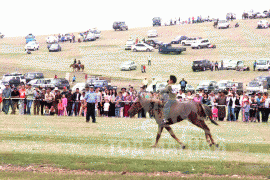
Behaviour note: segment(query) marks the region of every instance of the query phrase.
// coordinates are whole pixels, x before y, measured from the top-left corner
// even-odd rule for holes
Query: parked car
[[[147,33],[147,37],[149,38],[153,37],[157,37],[158,35],[158,34],[157,30],[149,30]]]
[[[56,43],[55,44],[51,44],[49,48],[48,47],[49,52],[56,52],[61,51],[61,47],[60,44]]]
[[[151,20],[153,21],[153,26],[161,26],[161,18],[159,17],[155,17]]]
[[[249,67],[243,64],[245,63],[243,61],[239,61],[237,64],[236,69],[236,71],[250,71],[250,67]]]
[[[128,39],[125,45],[125,50],[131,50],[132,46],[136,45],[135,44],[135,41],[132,39]]]
[[[243,82],[230,82],[228,83],[227,84],[227,88],[224,90],[228,90],[227,91],[232,89],[233,86],[235,86],[237,94],[238,93],[243,94]]]
[[[227,20],[219,20],[217,26],[218,29],[221,29],[224,28],[222,29],[229,28],[230,24]]]
[[[257,16],[257,18],[266,18],[267,16],[267,14],[263,13],[258,13]]]
[[[25,46],[25,50],[33,50],[34,51],[39,49],[39,44],[35,41],[32,41],[28,42]]]
[[[154,48],[153,47],[148,45],[148,44],[143,43],[139,43],[134,45],[131,47],[131,50],[135,52],[140,51],[144,51],[149,52],[154,50]]]
[[[32,80],[35,79],[43,79],[44,77],[43,73],[37,72],[29,72],[25,74],[24,73],[24,77],[26,81],[26,83],[27,83]]]
[[[65,86],[68,90],[70,88],[70,84],[69,84],[68,80],[67,80],[64,78],[54,78],[56,79],[52,79],[51,83],[56,87],[60,88],[58,89],[63,89]]]
[[[257,24],[257,28],[260,29],[262,29],[269,28],[270,26],[269,22],[266,20],[260,20]]]
[[[188,84],[187,84],[185,89],[187,93],[189,91],[192,93],[196,92],[195,91],[195,89],[192,85]],[[181,87],[180,84],[176,84],[171,86],[173,87],[172,88],[174,93],[178,93],[179,91],[180,89],[181,91]]]
[[[26,84],[26,82],[23,76],[21,75],[9,75],[5,76],[5,74],[2,79],[2,84],[9,83],[10,85],[14,85],[16,87],[20,84],[22,84],[20,83]]]
[[[120,69],[121,71],[126,70],[130,71],[131,70],[136,70],[137,66],[135,62],[133,61],[127,61],[123,63],[122,63],[120,67]]]
[[[58,37],[54,36],[50,36],[46,38],[46,43],[50,44],[53,43],[57,43],[58,41]]]
[[[122,30],[120,31],[127,30],[128,30],[128,26],[124,23],[126,22],[121,22],[117,21],[119,22],[114,22],[113,24],[113,28],[116,32],[116,30]]]
[[[216,81],[208,80],[203,80],[202,82],[201,80],[196,89],[196,93],[197,92],[201,90],[204,90],[204,92],[208,92],[217,91],[218,89],[217,83]]]
[[[263,70],[268,70],[270,65],[270,59],[263,58],[258,60],[257,59],[256,68],[258,71]]]
[[[210,61],[206,59],[201,59],[203,60],[197,60],[193,61],[192,70],[195,71],[204,71],[208,69],[210,70],[211,68],[211,63]]]
[[[203,39],[200,37],[192,37],[188,38],[186,40],[182,40],[181,44],[184,46],[191,46],[191,44],[196,42],[198,40]]]
[[[267,89],[270,89],[270,76],[259,76],[257,77],[253,80],[258,81],[267,81],[267,86],[268,84]]]
[[[186,48],[180,47],[174,47],[170,44],[162,44],[159,48],[159,53],[164,54],[174,53],[175,54],[180,54],[184,51],[186,51]]]
[[[155,48],[159,48],[163,43],[164,42],[159,41],[156,39],[149,39],[145,41],[145,43]]]
[[[238,68],[242,68],[240,67],[244,65],[243,61],[239,60],[233,60],[231,61],[227,64],[226,70],[227,69],[228,70],[233,69],[231,70],[236,70]]]
[[[200,39],[195,42],[191,44],[191,48],[194,49],[208,48],[211,43],[210,42],[208,39]]]
[[[92,28],[94,29],[91,29],[88,31],[94,34],[96,39],[100,38],[101,34],[101,31],[96,29],[97,28]]]
[[[156,91],[159,91],[165,88],[167,84],[167,82],[158,82],[156,85]],[[151,82],[151,84],[147,86],[146,91],[149,92],[153,92],[153,85]]]
[[[229,82],[230,83],[232,82],[228,80],[222,80],[217,82],[218,90],[227,90]]]
[[[174,38],[171,42],[171,44],[181,44],[182,41],[187,39],[189,37],[185,36],[178,36]]]
[[[79,89],[79,91],[83,92],[81,91],[85,90],[85,87],[86,83],[78,83],[76,84],[72,87],[72,91],[75,92],[78,87]]]
[[[50,88],[54,89],[55,87],[55,85],[51,83],[52,79],[53,78],[45,78],[43,79],[34,79],[28,82],[28,84],[31,84],[33,88],[34,87],[35,89],[35,87],[44,88]]]
[[[256,81],[252,80],[254,81],[249,82],[246,89],[248,94],[258,93],[262,93],[267,92],[268,84],[267,86],[267,81]]]
[[[30,33],[31,34],[29,34],[25,37],[26,41],[26,45],[28,42],[35,41],[36,40],[34,35]]]
[[[106,80],[97,80],[93,82],[92,85],[94,85],[95,88],[100,88],[102,90],[106,89],[104,88],[109,89],[109,82]]]

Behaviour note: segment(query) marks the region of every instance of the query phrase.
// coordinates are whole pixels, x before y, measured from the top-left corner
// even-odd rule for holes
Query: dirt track
[[[86,170],[75,170],[63,169],[54,167],[47,165],[32,165],[24,167],[20,166],[15,166],[11,164],[5,165],[0,166],[0,173],[1,171],[10,172],[23,172],[44,173],[55,173],[64,174],[85,175],[92,175],[96,174],[107,175],[121,175],[129,177],[135,176],[139,176],[160,177],[165,177],[163,178],[170,177],[193,178],[208,178],[206,177],[213,178],[220,178],[241,179],[267,179],[266,177],[260,176],[244,176],[233,174],[235,175],[221,175],[199,174],[189,174],[189,172],[179,172],[181,171],[175,172],[161,172],[145,173],[135,172],[137,173],[132,172],[128,172],[122,171],[123,172],[102,171],[98,171],[94,170],[90,171]]]

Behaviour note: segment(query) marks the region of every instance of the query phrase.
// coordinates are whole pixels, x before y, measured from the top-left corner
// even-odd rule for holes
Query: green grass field
[[[207,121],[209,127],[215,140],[220,146],[219,148],[209,147],[206,142],[203,131],[187,121],[176,124],[172,126],[175,133],[187,147],[184,151],[180,147],[168,133],[164,131],[161,138],[158,148],[149,148],[154,142],[158,125],[152,119],[106,118],[97,118],[97,124],[86,124],[83,117],[74,118],[70,117],[19,116],[12,116],[0,115],[1,139],[1,163],[24,166],[35,165],[48,165],[61,168],[72,169],[113,171],[142,172],[146,173],[155,172],[167,172],[171,171],[175,172],[179,171],[188,174],[200,174],[205,173],[215,175],[231,175],[236,174],[241,175],[268,176],[270,169],[270,141],[269,132],[270,128],[268,124],[254,123],[247,124],[240,122],[233,123],[225,122],[219,123],[221,126],[216,126]]]

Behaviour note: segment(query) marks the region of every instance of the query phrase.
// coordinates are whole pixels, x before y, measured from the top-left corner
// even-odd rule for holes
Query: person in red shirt
[[[26,92],[25,85],[21,85],[21,89],[19,89],[19,95],[20,93],[19,97],[24,99],[20,99],[19,104],[19,114],[22,115],[24,114],[24,106],[25,102]]]

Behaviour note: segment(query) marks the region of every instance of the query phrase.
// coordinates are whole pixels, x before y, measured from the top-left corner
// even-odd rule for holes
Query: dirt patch
[[[241,175],[233,174],[235,175],[222,175],[200,174],[190,174],[187,172],[169,172],[171,171],[165,172],[154,172],[150,173],[136,172],[124,172],[126,171],[119,172],[107,171],[103,171],[91,170],[93,171],[85,170],[72,170],[54,167],[46,164],[44,165],[39,165],[33,164],[28,166],[22,167],[24,166],[18,166],[10,164],[6,164],[1,166],[0,167],[0,171],[17,172],[23,172],[44,173],[53,173],[66,174],[87,175],[99,174],[106,175],[118,175],[120,174],[124,176],[147,176],[151,177],[155,176],[160,177],[178,177],[185,178],[200,177],[205,178],[203,177],[216,178],[221,178],[228,177],[226,178],[245,179],[265,179],[267,178],[263,176]]]

